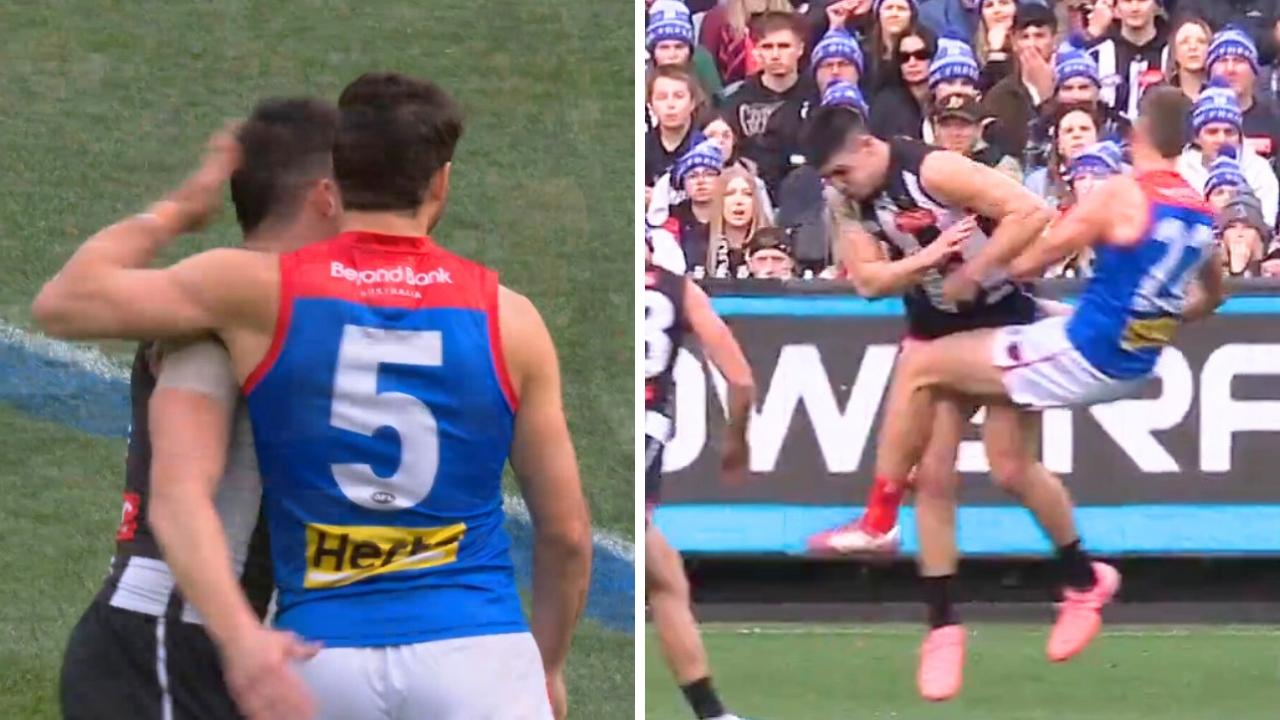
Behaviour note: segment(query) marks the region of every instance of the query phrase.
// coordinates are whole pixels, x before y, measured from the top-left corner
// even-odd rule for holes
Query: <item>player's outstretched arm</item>
[[[560,370],[552,339],[539,313],[526,298],[503,287],[500,292],[500,331],[507,363],[519,401],[510,461],[534,527],[532,631],[540,650],[558,718],[563,716],[563,671],[573,631],[584,607],[590,576],[592,547],[589,511],[582,490],[576,457],[563,409]]]
[[[1052,219],[1052,212],[1042,200],[1004,173],[975,162],[958,154],[944,151],[928,154],[921,168],[921,179],[928,193],[951,206],[967,208],[971,212],[997,222],[988,244],[956,272],[969,280],[975,293],[979,282],[1004,267],[1040,235]]]
[[[1017,279],[1033,279],[1043,276],[1046,269],[1104,238],[1120,242],[1133,233],[1125,226],[1133,224],[1129,218],[1121,217],[1117,208],[1130,206],[1134,191],[1140,192],[1128,177],[1110,178],[1101,186],[1085,196],[1081,202],[1054,222],[1042,238],[1025,249],[1009,264],[1010,275]],[[1146,201],[1141,201],[1138,206],[1145,209]]]
[[[1190,285],[1188,298],[1183,311],[1183,319],[1190,322],[1206,318],[1213,314],[1226,298],[1226,288],[1222,270],[1224,262],[1221,246],[1215,244],[1210,255],[1201,266],[1196,281]]]
[[[238,163],[239,147],[228,130],[213,136],[201,166],[178,189],[142,215],[126,218],[100,231],[84,243],[57,274],[46,283],[35,299],[31,310],[35,321],[47,334],[68,338],[151,338],[201,334],[217,327],[226,294],[246,289],[247,250],[221,250],[200,254],[165,269],[149,269],[155,255],[178,235],[201,228],[221,204],[223,188]]]
[[[194,605],[221,654],[227,682],[242,712],[249,718],[275,717],[275,712],[287,710],[299,717],[310,716],[314,701],[288,662],[312,656],[319,648],[303,643],[289,634],[272,631],[262,625],[245,596],[231,562],[231,551],[214,500],[223,472],[239,390],[227,351],[213,339],[205,339],[177,348],[161,357],[157,387],[149,406],[152,450],[151,487],[148,510],[150,525],[185,599]]]
[[[754,401],[755,385],[751,369],[740,347],[729,328],[715,312],[707,295],[696,283],[686,280],[684,304],[687,321],[709,359],[725,378],[728,390],[726,435],[722,461],[724,471],[733,476],[739,476],[745,472],[748,457],[747,436],[749,418]]]

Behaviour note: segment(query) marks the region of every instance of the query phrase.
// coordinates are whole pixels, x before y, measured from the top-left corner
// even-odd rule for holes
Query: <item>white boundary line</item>
[[[16,345],[37,356],[68,363],[107,380],[129,382],[129,369],[94,347],[74,344],[52,339],[0,322],[0,342]],[[598,529],[593,532],[593,542],[597,552],[602,552],[632,563],[635,555],[633,543],[621,535]],[[509,516],[527,522],[531,522],[529,510],[521,498],[504,493],[504,509]]]
[[[0,321],[0,342],[16,345],[33,354],[45,358],[66,362],[105,379],[129,381],[129,369],[92,346],[73,344],[48,338],[40,334],[26,331]]]

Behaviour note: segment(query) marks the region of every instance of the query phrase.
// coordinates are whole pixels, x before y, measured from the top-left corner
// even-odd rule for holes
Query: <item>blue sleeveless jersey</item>
[[[276,625],[330,646],[383,646],[526,630],[504,528],[501,476],[512,442],[515,402],[501,352],[497,320],[497,274],[446,252],[427,239],[348,232],[281,258],[281,299],[271,351],[244,385],[264,488],[273,564],[279,592]]]
[[[1149,225],[1141,240],[1132,245],[1096,244],[1095,275],[1090,279],[1066,330],[1070,342],[1095,369],[1110,377],[1123,380],[1139,378],[1151,373],[1162,349],[1171,342],[1182,320],[1187,291],[1202,264],[1210,257],[1214,240],[1212,211],[1184,180],[1172,172],[1150,173],[1138,178],[1150,205]]]

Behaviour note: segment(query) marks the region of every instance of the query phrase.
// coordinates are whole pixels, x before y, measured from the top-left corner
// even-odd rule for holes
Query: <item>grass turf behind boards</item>
[[[454,94],[468,114],[468,127],[455,159],[450,209],[434,236],[445,247],[498,268],[506,285],[529,296],[541,310],[556,340],[564,370],[566,404],[596,525],[630,537],[633,514],[633,140],[633,9],[629,4],[459,0],[352,2],[150,2],[52,0],[0,5],[0,99],[6,107],[0,145],[6,174],[0,200],[0,321],[27,327],[29,304],[36,291],[88,234],[170,189],[192,167],[208,134],[264,97],[308,93],[334,99],[342,87],[364,70],[393,69],[436,80]],[[28,558],[0,586],[0,718],[55,718],[58,660],[69,629],[104,575],[119,505],[124,444],[41,424],[0,407],[0,511],[14,557]],[[578,717],[632,717],[632,639],[587,626],[580,634],[569,674]],[[230,209],[201,236],[180,240],[168,258],[239,240]],[[127,357],[127,345],[106,343],[110,353]]]

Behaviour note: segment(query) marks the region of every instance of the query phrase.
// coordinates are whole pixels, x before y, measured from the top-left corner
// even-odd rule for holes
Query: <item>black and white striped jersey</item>
[[[116,550],[98,599],[118,608],[189,622],[201,622],[194,608],[184,603],[148,523],[147,510],[150,491],[152,457],[148,403],[157,386],[159,352],[157,344],[144,341],[136,351],[131,374],[131,420],[125,469],[125,485],[122,514],[116,533]],[[273,587],[265,520],[261,516],[261,487],[246,408],[238,405],[225,470],[215,501],[232,553],[232,558],[250,601],[260,617],[265,617]]]
[[[889,140],[890,158],[885,186],[861,207],[864,227],[886,245],[891,260],[915,254],[937,239],[944,230],[972,213],[966,208],[953,207],[932,197],[922,183],[920,168],[926,157],[939,149],[910,138],[896,137]],[[993,279],[984,283],[984,289],[973,303],[960,307],[943,299],[942,286],[946,274],[980,251],[989,241],[996,223],[979,216],[975,233],[963,247],[963,253],[941,267],[928,271],[920,282],[905,292],[904,299],[910,336],[924,339],[934,338],[973,328],[1032,321],[1034,314],[1034,303],[1018,285],[1006,279]]]

